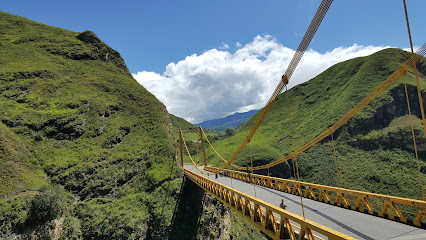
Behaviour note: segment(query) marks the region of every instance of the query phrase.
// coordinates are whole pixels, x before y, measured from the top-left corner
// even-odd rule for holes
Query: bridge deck
[[[414,227],[389,220],[350,210],[303,198],[304,209],[306,218],[340,232],[358,239],[396,239],[407,240],[426,239],[426,230]],[[257,185],[254,190],[254,185],[243,181],[226,177],[219,177],[216,180],[212,174],[209,178],[225,185],[232,187],[237,190],[255,197],[256,190],[256,197],[262,200],[278,206],[283,198],[287,206],[287,210],[298,215],[302,216],[302,211],[300,201],[300,197],[294,195]],[[185,168],[195,172],[198,172],[193,165],[184,165]]]

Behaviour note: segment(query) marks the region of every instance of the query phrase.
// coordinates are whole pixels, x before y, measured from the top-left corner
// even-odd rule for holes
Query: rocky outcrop
[[[231,210],[220,202],[210,194],[206,193],[203,198],[203,211],[200,220],[199,227],[196,238],[201,240],[206,239],[231,239],[230,235],[232,228],[231,214]]]

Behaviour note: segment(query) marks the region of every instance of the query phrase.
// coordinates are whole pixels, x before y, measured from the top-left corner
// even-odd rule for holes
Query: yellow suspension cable
[[[404,83],[406,94],[407,100],[407,104],[409,109],[411,128],[412,128],[413,138],[416,156],[419,175],[419,179],[420,179],[423,201],[425,201],[425,197],[422,178],[421,175],[420,166],[418,156],[415,139],[414,132],[413,124],[412,123],[411,114],[408,95],[405,79],[404,77]],[[423,125],[425,136],[426,134],[426,123],[424,109],[422,97],[420,88],[419,83],[418,74],[416,66],[416,64],[415,63],[413,67],[415,74],[417,90],[419,101],[421,113]],[[403,2],[408,32],[411,50],[411,53],[414,54],[410,28],[409,23],[407,9],[405,0],[403,0]]]
[[[197,142],[197,147],[196,162],[198,166],[199,163],[199,149],[200,141],[200,137],[199,135]]]
[[[422,47],[417,50],[416,54],[414,54],[381,84],[360,102],[353,108],[349,111],[330,128],[335,131],[339,128],[376,98],[387,89],[396,81],[401,77],[405,75],[409,69],[413,68],[416,62],[422,59],[422,58],[426,53],[426,42]],[[265,169],[265,168],[272,167],[281,163],[289,160],[305,151],[331,134],[328,128],[327,130],[322,133],[298,149],[294,152],[286,156],[271,163],[260,166],[255,167],[254,170]]]
[[[184,144],[184,145],[189,157],[193,164],[199,172],[205,175],[210,176],[210,173],[208,172],[206,172],[200,169],[196,163],[194,161],[190,153],[185,140],[183,136],[183,134],[181,134],[182,140],[182,141]]]
[[[243,142],[230,158],[227,163],[222,165],[220,168],[225,168],[229,166],[238,156],[250,141],[267,115],[285,86],[287,86],[288,82],[299,63],[317,30],[329,8],[333,0],[322,0],[322,1],[303,38],[301,42],[290,63],[270,99],[259,115],[259,116],[246,138]]]
[[[292,158],[293,172],[294,180],[297,180],[295,167],[295,163],[294,158]]]
[[[338,170],[337,160],[335,148],[335,145],[334,141],[333,132],[331,132],[332,143],[333,149],[334,158],[335,162],[336,172],[338,187],[340,188],[341,187],[340,184]],[[332,131],[331,128],[330,131]]]
[[[201,128],[203,134],[206,139],[207,142],[212,149],[219,158],[223,161],[227,163],[228,161],[225,159],[218,153],[209,140],[203,129]],[[240,170],[244,170],[244,167],[238,166],[234,164],[231,163],[230,165],[235,168]]]
[[[289,116],[290,126],[291,133],[292,139],[293,150],[294,152],[296,151],[294,137],[292,125],[291,113],[290,106],[290,102],[288,96],[288,90],[286,85],[286,92],[285,90],[286,96],[287,104]],[[297,181],[300,182],[299,170],[298,169],[298,164],[296,156],[294,156],[293,161],[293,167],[295,161],[297,173]],[[301,193],[300,192],[300,197],[302,209],[303,216],[305,219],[304,207],[303,202],[303,198]]]
[[[414,70],[416,79],[416,83],[419,101],[422,118],[424,131],[424,132],[426,136],[426,122],[424,110],[423,100],[422,98],[420,86],[419,87],[418,72],[415,64],[414,66]],[[403,2],[405,13],[406,20],[408,33],[410,44],[411,49],[411,53],[414,54],[413,46],[412,41],[410,28],[407,11],[406,4],[405,0],[403,0]]]
[[[419,160],[417,148],[415,137],[414,128],[411,111],[410,104],[409,100],[407,87],[405,77],[403,77],[403,79],[405,90],[407,104],[409,115],[409,117],[411,129],[413,140],[414,147],[418,170],[419,176],[420,185],[423,199],[424,202],[425,200],[425,196],[424,191],[422,178],[420,169],[420,165]]]
[[[225,161],[227,160],[223,159],[223,157],[221,157],[219,153],[215,150],[213,146],[210,142],[202,127],[200,125],[201,132],[204,136],[209,145],[217,155],[218,157],[219,155],[219,158]],[[231,176],[230,180],[231,178],[231,186],[233,189],[233,181]],[[239,166],[234,165],[237,167]]]
[[[227,160],[225,159],[218,153],[210,142],[207,136],[202,128],[201,129],[203,134],[206,139],[207,142],[212,149],[215,153],[222,161],[227,162]]]
[[[405,13],[406,20],[408,33],[410,44],[412,54],[414,52],[413,50],[413,46],[412,41],[410,28],[409,24],[408,15],[407,11],[406,4],[405,0],[403,0],[403,2]]]

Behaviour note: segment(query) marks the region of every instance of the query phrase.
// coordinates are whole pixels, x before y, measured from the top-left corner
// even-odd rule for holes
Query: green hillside
[[[334,135],[340,178],[342,187],[421,199],[417,168],[413,147],[403,83],[401,78],[399,81],[341,128]],[[385,49],[370,56],[353,59],[334,65],[311,80],[288,90],[291,107],[291,114],[296,148],[300,147],[327,129],[375,88],[409,58],[410,53],[397,49]],[[237,165],[248,165],[251,158],[255,166],[271,162],[292,152],[290,125],[285,94],[281,95],[250,143],[235,161]],[[336,176],[331,138],[329,137],[298,157],[301,176],[304,181],[337,186]],[[425,153],[426,139],[423,133],[414,75],[411,71],[405,78],[408,83],[408,90],[415,126],[416,138],[420,152],[422,173],[426,173]],[[242,126],[234,136],[216,141],[215,148],[226,158],[230,157],[247,135],[258,116],[259,112]],[[293,176],[292,163],[288,162],[275,167],[271,171],[274,175],[289,178]],[[422,60],[418,65],[420,73],[422,90],[426,85],[426,61]],[[208,151],[209,164],[220,166],[222,161],[215,156],[212,151]],[[258,172],[266,175],[266,169]]]
[[[4,124],[0,123],[0,182],[2,183],[0,186],[0,196],[2,196],[13,193],[19,190],[24,189],[39,187],[48,183],[44,179],[45,174],[39,166],[37,162],[30,158],[30,154],[26,146],[18,136],[14,132],[7,128]]]
[[[75,203],[62,208],[65,218],[63,238],[150,238],[163,239],[168,233],[164,230],[170,225],[181,182],[181,173],[175,161],[175,149],[170,119],[165,106],[133,79],[119,53],[109,47],[90,31],[79,33],[48,26],[6,13],[0,13],[0,180],[0,197],[17,195],[11,199],[0,200],[0,234],[10,231],[18,232],[36,221],[31,216],[31,207],[35,206],[34,195],[47,196],[58,191],[44,190],[35,194],[27,194],[43,185],[61,185],[67,192],[72,193],[71,201]],[[19,203],[27,202],[32,204],[10,204],[15,200]]]
[[[199,145],[199,149],[198,162],[197,159],[197,148],[196,150],[197,145],[196,141],[198,141],[199,137],[199,131],[197,126],[185,120],[170,113],[170,117],[173,127],[173,133],[175,138],[175,142],[178,147],[179,141],[179,128],[183,129],[182,130],[183,136],[187,144],[190,153],[194,160],[197,164],[204,165],[203,156],[201,151],[201,145]],[[204,129],[205,134],[206,134],[211,142],[213,142],[224,137],[216,133]],[[183,153],[184,157],[184,163],[193,164],[189,157],[184,146],[183,145],[184,151]],[[207,149],[208,147],[206,144],[205,148]]]

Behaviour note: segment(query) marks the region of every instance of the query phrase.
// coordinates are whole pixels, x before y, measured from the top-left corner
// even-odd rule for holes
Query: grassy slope
[[[47,183],[44,179],[45,174],[41,169],[36,162],[31,160],[30,154],[26,146],[16,134],[5,126],[4,124],[0,123],[0,176],[0,196],[13,193],[17,190],[38,187]]]
[[[335,133],[337,157],[340,168],[341,183],[343,187],[421,199],[419,188],[417,168],[412,145],[411,133],[407,118],[407,110],[403,85],[401,79],[348,123],[339,131]],[[328,69],[313,79],[289,90],[288,94],[291,104],[291,113],[296,147],[300,147],[328,128],[383,81],[409,57],[409,53],[396,49],[387,49],[367,57],[357,58],[340,63]],[[255,166],[268,163],[292,152],[291,135],[285,95],[283,93],[258,131],[250,144],[235,161],[238,165],[250,164],[250,154]],[[331,138],[327,138],[299,157],[301,176],[306,181],[337,186]],[[417,140],[422,149],[421,160],[422,172],[426,172],[426,166],[423,155],[425,139],[419,119],[420,114],[413,73],[408,73],[407,78],[409,95],[415,120]],[[240,128],[236,135],[216,142],[214,147],[228,159],[246,136],[257,118],[258,113]],[[279,168],[273,169],[274,174],[285,177],[292,177],[291,164],[284,164]],[[418,66],[421,72],[421,87],[425,87],[426,62],[423,60]],[[222,164],[209,150],[209,163],[216,165]]]
[[[85,202],[77,202],[71,209],[72,215],[77,218],[84,237],[112,237],[123,238],[149,235],[160,239],[166,232],[163,228],[169,225],[173,214],[174,196],[179,191],[180,179],[176,179],[180,173],[175,163],[170,120],[164,106],[132,78],[119,54],[102,42],[92,32],[78,33],[51,27],[5,13],[0,13],[0,100],[1,139],[7,139],[1,142],[0,164],[9,168],[0,167],[0,175],[10,177],[0,190],[0,194],[10,194],[28,188],[35,188],[44,183],[42,169],[54,184],[60,184]],[[15,172],[10,175],[10,168]]]

